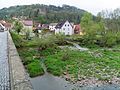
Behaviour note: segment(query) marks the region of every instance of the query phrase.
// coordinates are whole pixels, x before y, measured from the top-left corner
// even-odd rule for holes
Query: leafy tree
[[[72,6],[66,5],[61,6],[63,7],[57,6],[59,7],[52,5],[45,5],[35,4],[37,5],[33,4],[35,5],[27,5],[17,6],[13,6],[8,8],[4,8],[0,10],[0,18],[2,19],[6,18],[8,19],[14,17],[26,19],[30,19],[41,20],[40,18],[41,16],[45,19],[43,20],[42,18],[42,22],[44,22],[44,20],[48,22],[46,23],[58,22],[68,19],[69,19],[69,21],[73,22],[78,24],[80,21],[81,17],[82,17],[84,12],[87,12],[85,11]]]
[[[93,19],[92,14],[88,13],[85,13],[81,20],[81,25],[82,29],[85,34],[83,37],[85,38],[84,41],[84,43],[93,44],[94,44],[94,40],[96,35],[96,30],[98,26],[98,25],[94,23]]]
[[[100,16],[96,17],[96,19],[94,22],[93,17],[90,13],[85,13],[81,20],[81,24],[82,30],[83,30],[85,35],[83,35],[83,44],[90,44],[88,45],[93,44],[91,45],[96,44],[100,45],[102,43],[103,45],[102,39],[103,41],[103,36],[105,36],[105,34],[106,30],[105,32],[105,26],[103,22],[103,20]]]
[[[17,20],[15,20],[14,23],[14,27],[15,31],[19,34],[23,28],[23,24]]]

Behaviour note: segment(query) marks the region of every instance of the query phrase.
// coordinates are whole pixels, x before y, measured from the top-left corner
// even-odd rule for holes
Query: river
[[[31,78],[31,82],[33,86],[34,90],[120,90],[120,86],[118,85],[111,85],[113,84],[109,85],[99,86],[100,87],[94,86],[89,86],[79,87],[76,85],[71,84],[67,81],[62,78],[58,77],[56,77],[48,73],[45,74],[45,75],[34,78]]]

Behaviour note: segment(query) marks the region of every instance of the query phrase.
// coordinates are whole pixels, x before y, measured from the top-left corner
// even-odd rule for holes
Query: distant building
[[[10,30],[12,28],[12,24],[7,22],[3,20],[0,20],[1,25],[4,27],[4,30]]]
[[[32,30],[33,28],[33,21],[31,20],[24,20],[22,21],[24,28],[26,28]]]
[[[10,23],[5,23],[4,25],[6,29],[7,30],[11,30],[12,28],[12,24]]]
[[[23,35],[25,35],[28,31],[30,33],[30,37],[34,37],[35,36],[33,32],[33,21],[31,20],[25,20],[21,21],[25,30],[20,33]]]
[[[78,34],[83,35],[83,34],[80,24],[76,24],[78,25],[74,25],[74,34]]]
[[[73,27],[69,21],[63,21],[65,22],[58,23],[55,28],[55,34],[59,34],[60,33],[66,35],[73,35],[74,34]]]
[[[51,31],[55,31],[55,26],[56,28],[57,23],[50,23],[49,26],[49,30]]]
[[[41,29],[44,30],[45,29],[49,29],[49,24],[42,24],[42,25]]]
[[[80,24],[76,24],[78,25],[74,25],[74,34],[80,34]]]
[[[5,27],[0,23],[0,31],[5,31]]]
[[[34,22],[33,28],[34,32],[36,30],[41,30],[42,26],[43,25],[39,22]]]

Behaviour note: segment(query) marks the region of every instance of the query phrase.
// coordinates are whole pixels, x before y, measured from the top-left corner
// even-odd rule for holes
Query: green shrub
[[[66,36],[61,34],[56,34],[58,35],[55,35],[56,40],[55,41],[56,44],[61,45],[66,45],[67,44],[66,39],[65,41]]]
[[[116,36],[116,40],[119,45],[120,43],[120,32],[117,32]]]
[[[105,46],[110,47],[111,47],[117,43],[117,40],[115,34],[112,33],[114,32],[107,32],[103,38],[104,42],[105,40],[104,44]]]
[[[23,43],[24,44],[22,37],[21,39],[21,36],[14,32],[10,32],[15,45],[17,48],[23,47]]]
[[[52,39],[48,37],[49,38],[41,39],[40,39],[38,44],[39,48],[39,50],[44,50],[48,48],[53,48],[57,47],[53,39]]]
[[[35,56],[38,54],[36,50],[34,49],[36,48],[30,48],[26,47],[28,48],[21,48],[19,51],[18,49],[19,53],[20,57],[21,56],[23,64],[26,65],[31,63],[32,62],[34,61],[32,60],[36,59],[32,57]]]
[[[39,60],[35,60],[35,61],[31,63],[26,66],[27,69],[29,74],[30,74],[30,77],[34,77],[37,76],[45,74],[44,73],[44,72],[43,68],[42,68]]]

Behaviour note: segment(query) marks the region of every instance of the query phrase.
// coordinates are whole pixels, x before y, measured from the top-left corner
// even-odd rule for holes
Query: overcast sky
[[[78,7],[78,8],[86,10],[94,14],[95,15],[99,12],[104,9],[108,9],[111,10],[116,8],[120,8],[120,0],[0,0],[0,8],[8,7],[16,5],[22,5],[35,4],[39,4],[37,3],[41,4],[52,5],[62,6],[62,4],[65,4]]]

